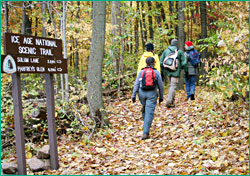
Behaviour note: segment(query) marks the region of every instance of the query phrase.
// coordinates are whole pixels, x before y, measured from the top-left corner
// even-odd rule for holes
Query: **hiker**
[[[168,96],[166,104],[166,107],[170,108],[171,107],[175,107],[174,103],[175,97],[175,90],[179,81],[181,69],[182,68],[186,65],[187,61],[185,56],[182,50],[180,49],[178,49],[178,40],[176,39],[172,39],[171,41],[171,45],[165,50],[164,51],[162,55],[160,60],[161,70],[163,73],[164,77],[167,77],[169,83]]]
[[[195,50],[192,42],[191,41],[187,41],[186,43],[185,41],[185,55],[187,59],[187,64],[184,69],[185,71],[185,84],[187,96],[187,101],[190,97],[191,100],[195,100],[195,87],[196,77],[198,73],[198,66],[200,62],[199,53]]]
[[[147,66],[142,70],[139,73],[134,84],[134,87],[132,97],[132,102],[135,103],[136,101],[136,93],[139,92],[139,99],[143,107],[142,108],[142,114],[144,122],[143,129],[143,135],[142,139],[148,139],[149,137],[149,133],[152,122],[154,117],[154,113],[157,102],[158,93],[157,90],[157,86],[159,90],[159,105],[163,100],[163,85],[161,76],[159,71],[154,68],[155,63],[155,59],[152,57],[147,57],[146,62]]]
[[[146,67],[146,59],[149,57],[153,57],[155,60],[155,67],[161,74],[160,65],[159,58],[157,54],[154,54],[154,45],[152,43],[148,43],[147,45],[146,43],[146,49],[147,51],[143,53],[143,56],[142,54],[138,67],[137,74],[137,76],[140,71],[141,70]]]

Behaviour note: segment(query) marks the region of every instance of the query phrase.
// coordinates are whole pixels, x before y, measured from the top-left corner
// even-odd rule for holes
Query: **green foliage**
[[[224,14],[231,14],[223,19],[219,19],[217,22],[219,29],[216,33],[205,39],[206,44],[200,46],[201,51],[207,47],[209,52],[213,52],[212,57],[205,61],[205,68],[208,74],[207,75],[208,86],[213,87],[217,90],[223,93],[224,98],[229,98],[233,100],[241,97],[244,99],[248,99],[249,87],[249,45],[249,39],[248,22],[247,8],[238,9],[232,12],[230,9],[225,8],[222,12]],[[242,2],[240,4],[242,5],[246,2]]]

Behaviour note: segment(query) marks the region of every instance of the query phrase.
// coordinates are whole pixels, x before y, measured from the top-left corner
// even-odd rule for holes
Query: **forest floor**
[[[164,102],[156,107],[154,120],[151,128],[150,139],[145,140],[141,140],[142,134],[143,121],[141,115],[141,106],[139,100],[133,104],[130,99],[123,101],[118,100],[110,103],[107,109],[109,113],[109,117],[112,127],[109,131],[100,135],[95,135],[87,146],[83,141],[74,140],[69,136],[60,136],[58,143],[58,149],[60,168],[55,171],[48,171],[38,172],[34,174],[65,175],[72,175],[76,174],[85,175],[143,175],[147,174],[166,175],[166,174],[191,175],[199,174],[204,175],[227,175],[249,174],[249,102],[240,100],[234,102],[221,100],[219,94],[211,90],[198,87],[196,93],[196,101],[184,101],[186,96],[184,91],[177,91],[176,96],[176,108],[166,108],[165,104],[167,96],[167,91],[165,90]],[[27,174],[33,174],[29,170]]]

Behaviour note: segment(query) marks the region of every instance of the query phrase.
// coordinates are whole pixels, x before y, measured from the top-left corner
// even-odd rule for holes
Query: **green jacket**
[[[178,47],[172,45],[168,47],[163,53],[160,59],[161,71],[165,76],[176,77],[180,77],[180,73],[182,68],[187,64],[187,60],[182,50],[179,49],[178,52],[178,57],[180,65],[179,66],[177,69],[178,70],[172,71],[163,67],[163,62],[166,56],[167,56],[172,52],[174,52],[177,48]]]

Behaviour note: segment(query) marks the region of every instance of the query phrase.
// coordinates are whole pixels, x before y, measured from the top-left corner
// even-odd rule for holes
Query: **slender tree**
[[[141,36],[142,45],[143,49],[145,48],[145,44],[143,32],[143,25],[141,12],[140,3],[139,1],[135,2],[137,3],[137,8],[139,15],[140,30]]]
[[[66,16],[67,8],[67,1],[63,1],[63,14],[62,21],[63,19],[62,32],[63,47],[64,55],[64,59],[67,59],[67,48],[66,33],[66,20],[67,14]],[[68,76],[68,74],[64,74],[65,80],[65,99],[68,103],[69,99],[69,94],[68,96],[69,91]]]
[[[28,3],[30,2],[24,1],[23,0],[22,14],[23,12],[22,21],[23,19],[22,28],[22,33],[27,35],[31,35],[32,34],[31,29],[31,20],[30,20],[28,15],[27,12],[29,10],[31,10],[31,6],[25,7],[30,4]]]
[[[178,4],[178,22],[179,20],[178,25],[178,44],[179,50],[180,48],[183,52],[184,51],[185,35],[184,30],[185,18],[184,13],[185,5],[185,1],[179,1]],[[184,89],[184,73],[182,69],[180,79],[178,87],[178,89]]]
[[[206,1],[201,1],[200,4],[201,20],[201,38],[203,39],[207,38],[207,12],[206,5]],[[201,53],[201,57],[203,58],[206,58],[207,52],[206,48],[205,51],[204,49]]]
[[[172,3],[175,3],[174,10],[175,8],[175,13],[177,13],[178,14],[175,19],[177,21],[178,21],[179,15],[179,2],[176,1]],[[178,27],[180,26],[175,24],[174,27],[175,31],[175,35],[178,36],[178,30],[179,32]]]
[[[115,73],[118,74],[119,70],[119,59],[120,61],[119,54],[119,37],[121,33],[120,12],[121,2],[119,1],[112,1],[111,4],[111,17],[112,29],[112,33],[113,35],[111,40],[111,44],[113,47],[111,53],[113,60],[113,65]]]
[[[77,37],[76,40],[76,49],[77,47],[76,51],[75,64],[75,69],[79,70],[79,54],[78,49],[79,51],[79,44],[78,39]],[[80,5],[81,1],[77,1],[77,16],[76,14],[77,21],[78,26],[80,23]],[[77,36],[78,37],[79,33],[79,29],[76,30]]]
[[[162,27],[161,24],[161,17],[160,13],[155,16],[155,17],[157,24],[157,26],[161,28]],[[159,13],[160,11],[161,13],[162,6],[161,8],[161,3],[158,3],[156,0],[155,5],[156,3],[156,7]]]
[[[201,38],[203,39],[207,38],[207,14],[206,1],[201,1],[200,4],[201,21]],[[202,63],[201,66],[199,74],[197,78],[197,82],[195,83],[199,84],[199,80],[201,74],[202,75],[206,74],[204,67],[205,67],[205,63]],[[206,58],[207,56],[207,48],[201,52],[201,56],[202,58]],[[204,42],[200,43],[203,44],[207,44]]]
[[[152,15],[148,15],[149,29],[150,39],[153,40],[154,38],[153,23]],[[152,2],[151,1],[147,1],[148,3],[148,9],[149,13],[151,13],[152,7]]]
[[[90,52],[90,56],[88,66],[88,100],[91,116],[95,119],[97,126],[98,127],[102,127],[103,125],[105,115],[103,99],[102,94],[102,71],[104,52],[105,35],[106,15],[106,2],[104,1],[94,1],[93,4],[93,19],[92,36]]]
[[[130,54],[134,53],[133,52],[133,37],[130,37],[130,48],[129,46],[130,50]],[[130,8],[132,11],[133,7],[133,1],[131,1],[130,4]],[[129,20],[129,19],[128,18],[128,20]]]
[[[23,34],[30,35],[32,34],[31,29],[31,21],[29,20],[29,16],[27,14],[27,10],[30,10],[31,9],[30,5],[29,7],[25,7],[27,6],[29,2],[23,1],[22,4],[23,4],[22,9],[22,28],[21,33]],[[25,85],[26,83],[24,77],[25,79],[25,75],[23,73],[21,76],[23,80],[22,81],[22,87],[24,91],[25,89]]]
[[[134,53],[137,53],[138,52],[139,44],[139,15],[136,15],[135,20],[134,30],[135,44],[135,48]],[[137,5],[136,14],[139,14],[138,7],[138,3]]]
[[[193,8],[194,2],[191,2],[190,6],[191,12],[191,23],[190,36],[191,42],[193,40],[192,36],[193,28],[193,24],[197,23],[196,22],[195,18],[193,18],[194,14],[194,6]]]
[[[9,25],[9,21],[8,8],[8,1],[5,1],[4,4],[4,12],[5,26],[5,32],[8,32]]]
[[[147,39],[147,30],[145,16],[145,7],[143,2],[141,0],[140,4],[141,3],[142,19],[142,22],[144,34],[144,40],[146,43]]]
[[[157,3],[159,4],[160,14],[161,12],[161,17],[163,21],[164,26],[165,24],[165,29],[169,29],[168,22],[166,21],[166,17],[162,2]],[[170,0],[169,2],[171,2]]]

